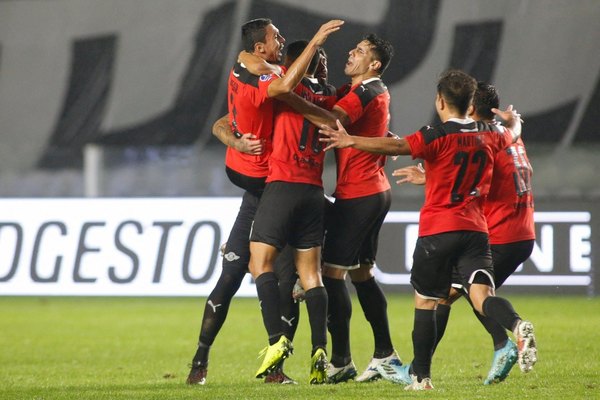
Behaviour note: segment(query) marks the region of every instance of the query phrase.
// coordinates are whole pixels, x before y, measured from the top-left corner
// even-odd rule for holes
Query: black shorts
[[[374,264],[376,258],[379,232],[391,205],[391,190],[355,199],[337,199],[327,211],[323,255],[323,263],[331,267],[350,270],[358,268],[362,264]]]
[[[520,265],[530,257],[534,246],[535,240],[526,240],[522,241],[504,244],[491,245],[492,258],[494,266],[495,282],[496,288],[500,287],[505,282],[507,278],[513,274]]]
[[[247,272],[250,257],[249,242],[250,234],[252,225],[260,199],[260,197],[246,191],[243,196],[241,205],[238,214],[226,243],[223,258],[223,268],[239,268]],[[274,268],[277,276],[280,281],[294,281],[297,279],[293,249],[285,247],[275,261]]]
[[[259,177],[261,178],[251,177],[247,176],[235,171],[228,167],[226,167],[226,173],[230,181],[235,185],[256,196],[260,197],[264,190],[266,183],[266,177]]]
[[[266,243],[275,247],[280,250],[287,244],[297,249],[307,249],[322,246],[323,237],[324,201],[323,187],[307,184],[275,181],[267,184],[256,213],[250,237],[251,241]]]
[[[468,231],[454,231],[418,238],[413,256],[413,265],[411,273],[411,283],[417,293],[425,298],[436,299],[447,298],[452,281],[452,274],[455,267],[463,286],[473,283],[477,276],[477,283],[487,283],[493,286],[494,279],[490,246],[487,234],[482,232]],[[480,271],[484,274],[476,274]]]
[[[534,246],[535,240],[526,240],[522,241],[503,244],[494,244],[490,245],[492,257],[494,274],[494,281],[496,289],[502,286],[506,279],[513,274],[520,265],[530,257]],[[463,289],[463,284],[460,275],[455,268],[452,275],[452,286],[458,289]]]

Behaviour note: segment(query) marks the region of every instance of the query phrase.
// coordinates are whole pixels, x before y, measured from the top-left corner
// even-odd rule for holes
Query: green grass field
[[[351,383],[335,385],[312,386],[307,383],[309,368],[309,331],[305,307],[302,306],[301,321],[295,341],[295,353],[286,363],[286,372],[301,383],[293,386],[266,385],[252,376],[260,364],[256,354],[267,342],[256,299],[235,298],[228,319],[212,349],[207,385],[191,387],[184,384],[197,339],[204,299],[182,298],[0,298],[0,399],[357,399],[401,398],[462,399],[600,399],[600,298],[552,296],[509,296],[521,314],[535,323],[540,358],[532,373],[523,374],[515,367],[505,382],[489,387],[481,385],[492,357],[491,341],[462,300],[453,309],[446,335],[434,358],[432,373],[435,391],[426,393],[404,392],[401,386],[384,381],[365,384]],[[412,301],[410,297],[397,295],[388,298],[393,338],[400,356],[407,361],[411,360]],[[370,360],[373,346],[370,330],[355,298],[351,337],[354,361],[360,371]]]

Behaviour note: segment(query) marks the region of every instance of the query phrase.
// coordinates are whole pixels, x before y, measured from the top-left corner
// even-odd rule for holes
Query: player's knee
[[[370,263],[361,263],[359,268],[354,270],[350,270],[350,275],[353,282],[364,282],[369,280],[374,277],[373,268],[374,265]]]
[[[321,270],[322,276],[327,277],[333,279],[345,279],[347,272],[345,269],[337,268],[326,264],[324,265],[323,265]]]
[[[448,297],[439,301],[439,304],[450,306],[457,300],[462,296],[462,292],[453,287],[451,287]]]

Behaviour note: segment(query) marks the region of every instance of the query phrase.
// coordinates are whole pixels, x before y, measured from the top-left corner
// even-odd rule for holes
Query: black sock
[[[292,296],[292,291],[296,281],[280,281],[278,286],[279,290],[280,306],[281,316],[282,332],[288,339],[293,340],[299,321],[299,303],[294,300]]]
[[[394,350],[392,344],[387,313],[387,301],[383,292],[373,277],[368,280],[363,282],[353,282],[356,289],[358,298],[364,313],[365,317],[370,324],[372,329],[375,343],[374,358],[383,358],[392,354]]]
[[[197,350],[194,357],[192,361],[192,367],[200,367],[207,368],[208,364],[208,360],[210,348],[211,347],[207,345],[199,342]]]
[[[229,266],[223,269],[218,281],[213,290],[208,297],[205,305],[204,312],[199,335],[199,346],[193,360],[194,363],[204,365],[208,363],[208,353],[227,316],[229,307],[232,299],[239,287],[246,274],[246,270],[235,266]]]
[[[434,354],[438,345],[442,339],[444,335],[447,325],[451,309],[451,305],[442,304],[438,304],[435,315],[436,315],[436,341],[433,350]]]
[[[419,380],[430,376],[430,372],[433,350],[436,340],[436,323],[435,310],[415,309],[414,322],[414,327],[412,332],[412,336],[414,353],[414,358],[412,362],[412,369]]]
[[[277,342],[280,338],[282,334],[281,314],[279,304],[279,293],[278,282],[275,273],[271,272],[267,272],[258,276],[255,280],[258,297],[261,305],[261,311],[264,325],[267,331],[269,338],[269,344],[271,345]]]
[[[483,316],[478,312],[474,308],[473,311],[474,313],[484,327],[491,336],[493,341],[494,346],[494,350],[498,350],[502,348],[506,343],[508,339],[508,336],[505,329],[497,322],[493,319],[489,317]]]
[[[327,341],[327,318],[328,298],[326,289],[323,287],[316,287],[306,291],[305,298],[311,331],[311,338],[313,353],[318,348],[326,349]]]
[[[497,322],[507,330],[511,331],[516,323],[520,318],[509,301],[503,298],[494,296],[489,296],[483,301],[482,307],[484,314]]]
[[[327,326],[331,336],[332,347],[331,356],[331,363],[336,367],[341,367],[346,365],[351,361],[350,341],[349,337],[350,333],[350,322],[352,311],[352,306],[350,297],[345,280],[323,277],[323,281],[328,295],[328,311]]]

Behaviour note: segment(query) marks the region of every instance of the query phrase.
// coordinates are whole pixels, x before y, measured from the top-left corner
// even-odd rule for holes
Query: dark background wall
[[[289,41],[309,37],[329,18],[343,18],[347,24],[325,44],[330,58],[331,81],[338,86],[346,81],[342,71],[348,52],[366,32],[375,32],[393,42],[396,54],[383,78],[392,93],[391,130],[407,134],[432,121],[436,76],[449,67],[461,68],[481,79],[498,85],[503,106],[513,102],[526,119],[524,136],[534,165],[538,196],[599,197],[597,170],[600,162],[596,154],[600,144],[596,130],[600,117],[600,52],[596,51],[600,35],[600,2],[593,0],[553,1],[551,8],[545,0],[488,2],[424,0],[307,0],[235,1],[167,0],[43,1],[17,0],[0,2],[0,196],[80,196],[84,194],[83,149],[89,143],[109,145],[101,156],[103,176],[102,196],[185,196],[234,194],[220,171],[223,149],[214,143],[209,131],[213,121],[225,112],[225,78],[239,48],[239,26],[248,19],[263,16],[270,17]]]

